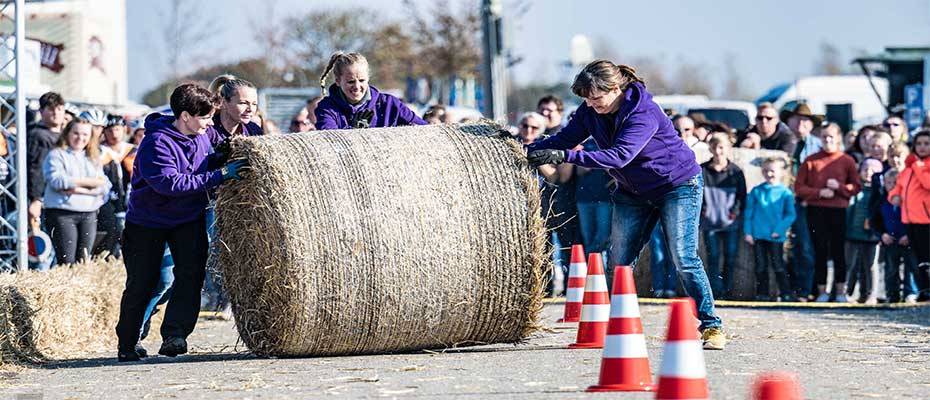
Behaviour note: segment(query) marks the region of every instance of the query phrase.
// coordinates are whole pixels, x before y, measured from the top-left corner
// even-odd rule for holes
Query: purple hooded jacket
[[[616,128],[613,132],[601,117],[590,107],[583,103],[566,126],[556,135],[527,147],[529,151],[543,149],[557,149],[566,150],[566,162],[589,168],[606,169],[609,175],[618,182],[618,190],[649,200],[655,199],[667,193],[676,186],[701,173],[693,152],[678,135],[670,120],[652,99],[652,95],[639,83],[632,83],[623,94],[623,100],[614,120]],[[589,136],[593,137],[600,151],[583,151],[568,150],[583,142]]]
[[[353,108],[359,111],[364,108],[374,110],[374,115],[369,127],[388,127],[412,125],[426,125],[427,123],[406,106],[400,99],[389,94],[381,93],[373,86],[369,86],[370,99],[363,107],[357,106]],[[346,101],[337,85],[333,84],[329,89],[329,95],[322,99],[315,110],[316,121],[316,128],[319,130],[350,129],[349,123],[354,113],[352,105]]]
[[[134,162],[128,209],[126,216],[128,222],[151,228],[172,228],[204,217],[210,190],[219,186],[223,182],[222,172],[210,165],[213,161],[209,156],[212,152],[211,142],[219,136],[211,126],[204,135],[187,136],[178,131],[172,124],[176,119],[155,113],[145,118],[145,133]]]

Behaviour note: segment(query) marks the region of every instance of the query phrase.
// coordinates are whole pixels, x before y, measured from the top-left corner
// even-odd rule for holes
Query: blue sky
[[[761,1],[727,0],[701,1],[677,0],[660,1],[590,0],[565,1],[555,0],[526,0],[530,5],[529,11],[512,24],[512,44],[525,61],[514,67],[513,74],[518,82],[551,83],[566,76],[559,64],[568,59],[569,42],[575,34],[587,34],[593,41],[610,43],[620,57],[619,62],[645,56],[660,60],[672,73],[680,60],[703,65],[718,86],[723,74],[723,59],[727,53],[735,55],[735,63],[751,94],[756,95],[772,85],[812,73],[820,44],[825,41],[835,44],[846,61],[861,51],[875,54],[885,46],[930,45],[930,0],[898,0],[882,2],[863,0],[767,0]],[[166,76],[166,67],[153,43],[163,36],[157,17],[167,2],[144,0],[127,0],[130,98],[136,99]],[[201,0],[204,22],[224,24],[219,33],[202,45],[208,48],[222,48],[223,52],[213,52],[217,58],[203,62],[228,61],[257,54],[259,50],[253,39],[254,23],[267,23],[266,0]],[[298,14],[312,9],[333,8],[332,1],[306,0],[276,0],[277,16]],[[386,18],[403,18],[399,0],[341,0],[338,7],[363,6],[382,10]],[[430,1],[414,0],[426,7]],[[514,0],[502,0],[506,6]]]

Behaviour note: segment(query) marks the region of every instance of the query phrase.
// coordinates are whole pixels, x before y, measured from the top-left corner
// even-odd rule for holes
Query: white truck
[[[804,77],[791,82],[784,83],[774,86],[756,100],[756,104],[767,102],[773,103],[778,110],[793,109],[799,103],[807,103],[815,114],[827,115],[829,106],[851,105],[852,128],[857,129],[864,125],[879,123],[886,117],[887,112],[884,106],[887,102],[888,82],[885,78],[877,77],[871,77],[874,88],[870,85],[868,77],[861,75],[840,75],[838,76],[816,76]]]

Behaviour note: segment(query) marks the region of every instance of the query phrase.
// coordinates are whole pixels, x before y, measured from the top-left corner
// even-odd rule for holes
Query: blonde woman
[[[92,133],[92,124],[83,118],[75,118],[66,127],[55,148],[50,151],[43,165],[43,172],[46,182],[44,194],[44,210],[47,228],[50,232],[59,265],[70,264],[81,261],[89,256],[96,236],[97,216],[98,209],[103,205],[112,183],[105,177],[101,164],[98,144]]]

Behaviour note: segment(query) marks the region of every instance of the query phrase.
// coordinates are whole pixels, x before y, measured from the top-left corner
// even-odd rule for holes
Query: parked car
[[[828,116],[834,109],[843,114],[851,114],[846,117],[851,119],[851,128],[856,129],[864,125],[881,122],[887,113],[884,104],[887,104],[888,82],[885,78],[877,77],[871,77],[874,88],[870,85],[868,77],[861,75],[843,75],[841,76],[814,76],[801,78],[793,82],[784,83],[774,86],[756,100],[756,104],[764,102],[771,102],[780,110],[792,110],[800,103],[805,103],[809,105],[814,113]],[[850,105],[852,110],[844,111],[844,105]],[[833,117],[834,120],[842,117]]]
[[[755,122],[756,111],[756,107],[753,103],[744,101],[711,100],[703,104],[688,109],[687,114],[692,117],[696,114],[702,115],[707,121],[720,122],[725,123],[738,131],[743,131]]]

